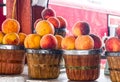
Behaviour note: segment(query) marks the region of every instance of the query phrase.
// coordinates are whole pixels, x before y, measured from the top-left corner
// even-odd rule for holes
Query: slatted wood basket
[[[107,57],[108,64],[109,66],[110,78],[112,82],[120,82],[120,52],[105,52],[105,54]]]
[[[87,81],[95,80],[99,77],[100,71],[100,56],[101,50],[66,50],[62,53],[65,55],[63,55],[65,62],[66,71],[68,79],[72,80],[76,80]]]
[[[23,71],[24,67],[25,55],[25,51],[23,46],[9,45],[0,45],[0,74],[5,74],[6,75],[11,74],[9,75],[17,74],[21,74]]]
[[[30,49],[26,49],[27,58],[28,66],[28,74],[30,78],[35,79],[54,79],[58,77],[60,73],[60,63],[62,56],[62,50],[42,50],[38,49],[40,50]]]

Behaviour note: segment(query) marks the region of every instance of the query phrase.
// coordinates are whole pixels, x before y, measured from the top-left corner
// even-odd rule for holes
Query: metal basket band
[[[50,50],[37,49],[26,49],[26,52],[30,54],[34,54],[32,53],[37,54],[62,54],[64,52],[61,50],[54,50],[48,49]]]
[[[74,70],[72,69],[79,70],[87,70],[100,68],[100,65],[96,65],[98,66],[64,66],[68,69]]]
[[[45,67],[60,67],[60,65],[52,65],[42,64],[39,64],[35,65],[32,66],[36,67],[42,67],[40,68]]]
[[[0,43],[0,49],[4,49],[15,50],[24,50],[24,46],[12,45],[1,45]]]
[[[105,55],[108,56],[120,56],[120,52],[105,52]]]
[[[111,71],[120,71],[120,69],[118,68],[107,68]]]
[[[94,49],[92,50],[65,50],[64,49],[63,54],[68,55],[99,55],[103,52],[102,51],[101,49]]]
[[[13,60],[0,60],[1,63],[9,63],[22,64],[23,62],[24,61]]]

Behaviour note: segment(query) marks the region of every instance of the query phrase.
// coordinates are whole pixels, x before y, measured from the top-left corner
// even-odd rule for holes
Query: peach
[[[41,36],[43,36],[47,34],[54,34],[55,30],[53,26],[49,21],[45,20],[42,20],[38,22],[35,29],[36,33],[40,35]]]
[[[62,39],[61,45],[62,49],[69,50],[74,50],[75,48],[75,37],[71,35],[72,36],[67,36]]]
[[[42,20],[41,18],[39,19],[37,19],[34,23],[34,28],[35,28],[38,22]]]
[[[2,32],[5,33],[5,34],[14,32],[17,33],[20,31],[20,25],[18,21],[17,20],[8,18],[8,20],[7,18],[4,22],[3,20],[2,27]]]
[[[0,44],[2,44],[4,35],[5,35],[1,30],[0,32]]]
[[[24,41],[27,35],[25,33],[19,32],[21,33],[18,33],[20,39],[20,43],[18,44],[23,45],[24,45]]]
[[[57,39],[58,45],[56,49],[62,49],[61,44],[63,37],[60,35],[55,35],[56,39]]]
[[[92,37],[94,41],[94,49],[98,49],[102,47],[102,42],[100,38],[99,36],[98,38],[98,36],[94,34],[90,34],[91,38]]]
[[[50,8],[46,8],[42,10],[41,15],[44,20],[47,20],[49,17],[56,16],[56,12],[52,9]]]
[[[113,52],[120,51],[120,39],[119,39],[116,37],[111,37],[107,39],[105,43],[106,52],[107,51],[113,51],[111,52],[115,51]]]
[[[94,41],[91,36],[87,35],[80,35],[76,38],[75,43],[75,48],[78,50],[87,50],[95,48],[94,47]]]
[[[60,24],[59,20],[55,17],[49,17],[47,20],[51,23],[53,24],[54,28],[60,28]]]
[[[66,28],[67,26],[67,22],[65,18],[61,16],[57,16],[57,20],[58,19],[60,23],[60,27],[58,28]]]
[[[45,35],[41,38],[40,45],[42,49],[55,49],[56,48],[58,43],[56,37],[54,35],[50,34],[47,34]]]
[[[84,35],[88,35],[90,32],[90,27],[88,23],[83,21],[79,21],[75,23],[72,28],[72,32],[74,36]]]
[[[3,44],[14,45],[18,45],[20,41],[19,37],[17,33],[7,33],[3,38]]]
[[[38,49],[40,48],[40,44],[41,36],[38,34],[30,34],[28,35],[27,35],[24,41],[24,44],[25,48],[29,48]]]

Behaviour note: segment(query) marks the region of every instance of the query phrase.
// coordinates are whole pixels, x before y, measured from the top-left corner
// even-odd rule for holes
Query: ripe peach
[[[35,29],[36,33],[40,35],[41,36],[43,36],[47,34],[54,34],[55,30],[53,26],[49,21],[45,20],[42,20],[38,22]]]
[[[54,28],[60,28],[60,24],[59,20],[55,17],[49,17],[47,20],[51,23],[53,24]]]
[[[2,44],[3,40],[4,34],[1,30],[0,32],[0,44]]]
[[[90,32],[90,27],[88,23],[83,21],[79,21],[75,23],[72,28],[72,32],[74,36],[84,35],[88,35]]]
[[[98,38],[98,36],[94,34],[90,34],[91,38],[92,37],[94,41],[94,49],[98,49],[102,47],[102,42],[100,38],[99,36]]]
[[[18,45],[20,41],[19,37],[17,33],[7,33],[3,38],[3,44],[14,45]]]
[[[57,39],[58,45],[56,49],[62,49],[61,44],[63,37],[60,35],[55,35],[56,39]]]
[[[57,20],[58,19],[60,23],[60,27],[58,28],[66,28],[67,26],[67,22],[65,18],[61,16],[57,16]]]
[[[92,39],[93,38],[88,35],[80,35],[76,38],[75,43],[75,48],[78,50],[87,50],[95,48],[94,47],[94,40]]]
[[[107,51],[120,51],[120,39],[119,39],[116,37],[111,37],[107,39],[105,43],[106,52]]]
[[[48,19],[49,17],[56,16],[56,12],[52,9],[50,8],[46,8],[42,10],[41,15],[44,20]]]
[[[42,49],[55,49],[56,48],[58,43],[56,37],[54,35],[50,34],[47,34],[45,35],[41,38],[40,45]]]
[[[8,20],[7,18],[4,22],[3,20],[2,27],[2,32],[5,33],[5,34],[14,32],[17,33],[20,31],[20,25],[18,21],[17,20],[8,18]]]
[[[71,35],[72,36],[67,36],[62,39],[61,45],[62,49],[70,50],[74,50],[75,48],[75,37]]]
[[[39,19],[37,19],[34,23],[34,28],[35,28],[38,22],[42,20],[41,18]]]
[[[20,39],[20,43],[18,44],[23,45],[24,45],[24,41],[27,35],[25,33],[19,32],[21,33],[18,33]]]
[[[25,48],[29,48],[38,49],[40,48],[40,44],[41,36],[38,34],[30,34],[28,35],[27,35],[24,41],[24,44]]]

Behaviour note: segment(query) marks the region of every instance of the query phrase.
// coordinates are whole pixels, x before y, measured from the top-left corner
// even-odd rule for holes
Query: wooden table
[[[67,78],[65,71],[65,69],[62,69],[60,74],[58,78],[57,79],[43,80],[34,80],[29,78],[28,75],[27,66],[25,66],[24,69],[23,73],[20,75],[15,75],[9,76],[11,75],[1,75],[0,78],[0,82],[75,82],[75,81],[71,81],[68,79]],[[100,72],[100,77],[95,81],[76,81],[78,82],[111,82],[109,76],[105,75],[104,74],[104,69],[101,69]],[[7,78],[7,81],[6,80]]]

